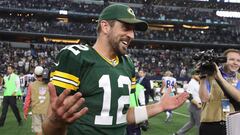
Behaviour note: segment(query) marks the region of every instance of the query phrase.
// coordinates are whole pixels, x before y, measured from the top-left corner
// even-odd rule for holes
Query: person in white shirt
[[[190,100],[190,104],[188,109],[190,114],[190,121],[188,122],[174,134],[177,135],[183,135],[193,127],[196,126],[197,130],[197,131],[196,135],[200,134],[199,133],[200,122],[201,106],[201,100],[199,96],[199,89],[200,85],[199,82],[200,80],[199,73],[198,73],[195,71],[192,72],[192,77],[188,85],[187,90],[187,91],[190,95],[189,100]]]
[[[22,73],[21,72],[19,78],[20,76],[20,88],[22,92],[22,100],[24,105],[26,94],[26,89],[25,91],[26,87],[26,81],[27,83],[25,75]]]
[[[170,88],[171,88],[171,91],[170,96],[174,96],[177,92],[177,87],[176,78],[173,77],[173,73],[170,71],[166,71],[163,77],[162,78],[162,85],[160,91],[160,92],[163,96],[163,93],[167,92],[167,89]],[[168,122],[172,120],[172,110],[166,110],[166,114],[167,116],[165,122]]]

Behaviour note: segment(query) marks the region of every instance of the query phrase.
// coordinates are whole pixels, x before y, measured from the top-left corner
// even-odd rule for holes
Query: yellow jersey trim
[[[55,72],[51,73],[51,77],[56,76],[54,75],[65,78],[69,80],[71,80],[75,82],[76,82],[79,86],[80,82],[79,78],[73,75],[59,71],[53,71]]]
[[[136,77],[134,77],[132,78],[131,79],[132,82],[136,82]]]
[[[75,91],[79,88],[71,84],[69,84],[55,80],[53,80],[51,81],[53,85],[63,88],[73,90]]]
[[[135,89],[136,88],[136,84],[132,85],[131,84],[131,89]]]
[[[96,51],[97,53],[97,55],[98,53],[100,57],[101,57],[107,62],[111,65],[113,66],[117,66],[119,63],[119,59],[117,55],[115,58],[116,59],[110,60]]]

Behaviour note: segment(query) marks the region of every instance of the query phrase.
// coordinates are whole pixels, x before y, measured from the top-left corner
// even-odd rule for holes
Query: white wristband
[[[146,120],[148,120],[148,116],[146,106],[137,106],[139,107],[135,107],[134,109],[135,123],[138,124]]]

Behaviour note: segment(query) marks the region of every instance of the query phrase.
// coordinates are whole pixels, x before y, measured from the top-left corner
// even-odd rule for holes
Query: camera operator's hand
[[[216,79],[218,80],[223,79],[223,77],[221,73],[217,64],[215,63],[214,62],[215,68],[214,76],[215,78]]]
[[[201,62],[197,63],[194,70],[199,73],[199,78],[202,79],[206,79],[208,76],[208,74],[202,72],[200,68],[201,68],[201,63],[199,63]]]
[[[202,62],[199,62],[195,65],[194,70],[196,71],[200,71],[201,63]]]

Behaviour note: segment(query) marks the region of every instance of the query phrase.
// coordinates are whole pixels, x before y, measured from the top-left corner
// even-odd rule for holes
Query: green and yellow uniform
[[[126,114],[129,107],[129,96],[131,88],[135,88],[135,83],[136,83],[134,66],[131,60],[126,56],[118,56],[114,62],[111,62],[99,54],[92,48],[87,46],[79,45],[71,45],[73,46],[68,46],[62,49],[57,57],[58,62],[55,71],[51,75],[51,81],[57,88],[58,95],[66,88],[71,90],[72,95],[73,94],[80,91],[85,99],[85,106],[89,107],[89,112],[85,115],[69,126],[68,131],[68,135],[98,135],[102,134],[107,135],[124,135],[126,127]]]

